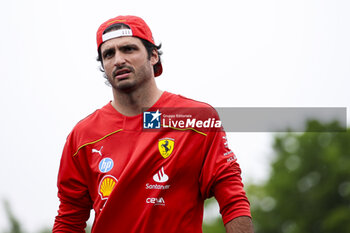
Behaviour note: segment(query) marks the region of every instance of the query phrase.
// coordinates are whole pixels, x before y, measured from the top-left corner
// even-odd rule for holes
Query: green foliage
[[[203,224],[203,233],[225,233],[226,231],[221,218],[217,218],[214,222],[210,224],[206,223]]]
[[[4,200],[3,203],[5,210],[7,216],[10,224],[10,230],[8,231],[3,232],[5,233],[22,233],[23,231],[21,229],[20,223],[13,213],[11,209],[10,205],[8,201]]]
[[[350,132],[327,132],[327,129],[339,128],[337,123],[323,124],[313,121],[308,123],[306,133],[287,133],[276,136],[274,144],[275,158],[272,164],[270,176],[264,185],[252,185],[248,187],[247,191],[251,204],[254,225],[256,233],[319,233],[350,232]],[[311,133],[315,131],[322,131],[326,133]]]
[[[226,231],[221,217],[218,214],[218,217],[209,222],[203,222],[203,226],[202,227],[203,233],[225,233]],[[210,198],[205,201],[205,208],[209,207],[207,206],[215,202],[217,202],[215,198]]]
[[[27,231],[22,230],[20,221],[17,218],[13,213],[10,205],[8,201],[4,199],[3,203],[5,210],[6,215],[7,215],[10,227],[10,229],[8,230],[2,231],[2,233],[23,233]],[[38,232],[41,233],[50,233],[52,232],[52,228],[51,227],[47,227],[47,228],[42,229]],[[85,230],[87,232],[85,233],[90,233],[91,231],[91,226],[88,225]]]

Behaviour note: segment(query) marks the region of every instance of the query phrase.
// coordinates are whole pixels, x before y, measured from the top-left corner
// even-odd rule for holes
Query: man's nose
[[[124,55],[120,52],[118,52],[115,54],[114,61],[114,65],[118,67],[119,66],[124,65],[126,62]]]

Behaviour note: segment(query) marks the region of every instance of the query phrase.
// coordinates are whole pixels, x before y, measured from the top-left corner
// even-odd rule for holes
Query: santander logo
[[[163,166],[158,172],[158,173],[153,176],[153,180],[156,182],[160,183],[164,183],[164,182],[168,181],[169,177],[165,174]]]

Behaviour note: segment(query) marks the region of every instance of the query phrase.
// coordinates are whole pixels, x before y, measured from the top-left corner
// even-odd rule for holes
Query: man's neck
[[[149,89],[146,91],[139,89],[131,92],[125,93],[127,92],[118,92],[114,90],[113,89],[113,94],[114,98],[112,102],[112,105],[117,111],[126,116],[134,116],[140,114],[141,114],[144,109],[152,106],[157,102],[161,95],[162,95],[163,91],[159,90],[155,85],[151,90]]]

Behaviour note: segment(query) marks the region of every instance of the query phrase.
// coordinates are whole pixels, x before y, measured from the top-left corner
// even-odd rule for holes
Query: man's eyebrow
[[[133,43],[127,43],[123,44],[117,46],[118,51],[119,49],[132,48],[137,49],[140,47],[137,44]],[[102,52],[102,56],[106,55],[105,54],[109,52],[113,52],[115,51],[115,47],[112,46],[110,47],[105,48]]]
[[[132,43],[126,43],[128,44],[123,44],[117,47],[119,48],[123,48],[128,47],[136,48],[140,47],[136,44]]]
[[[115,49],[112,47],[108,48],[107,48],[102,51],[102,55],[104,56],[105,54],[109,52],[113,52]]]

